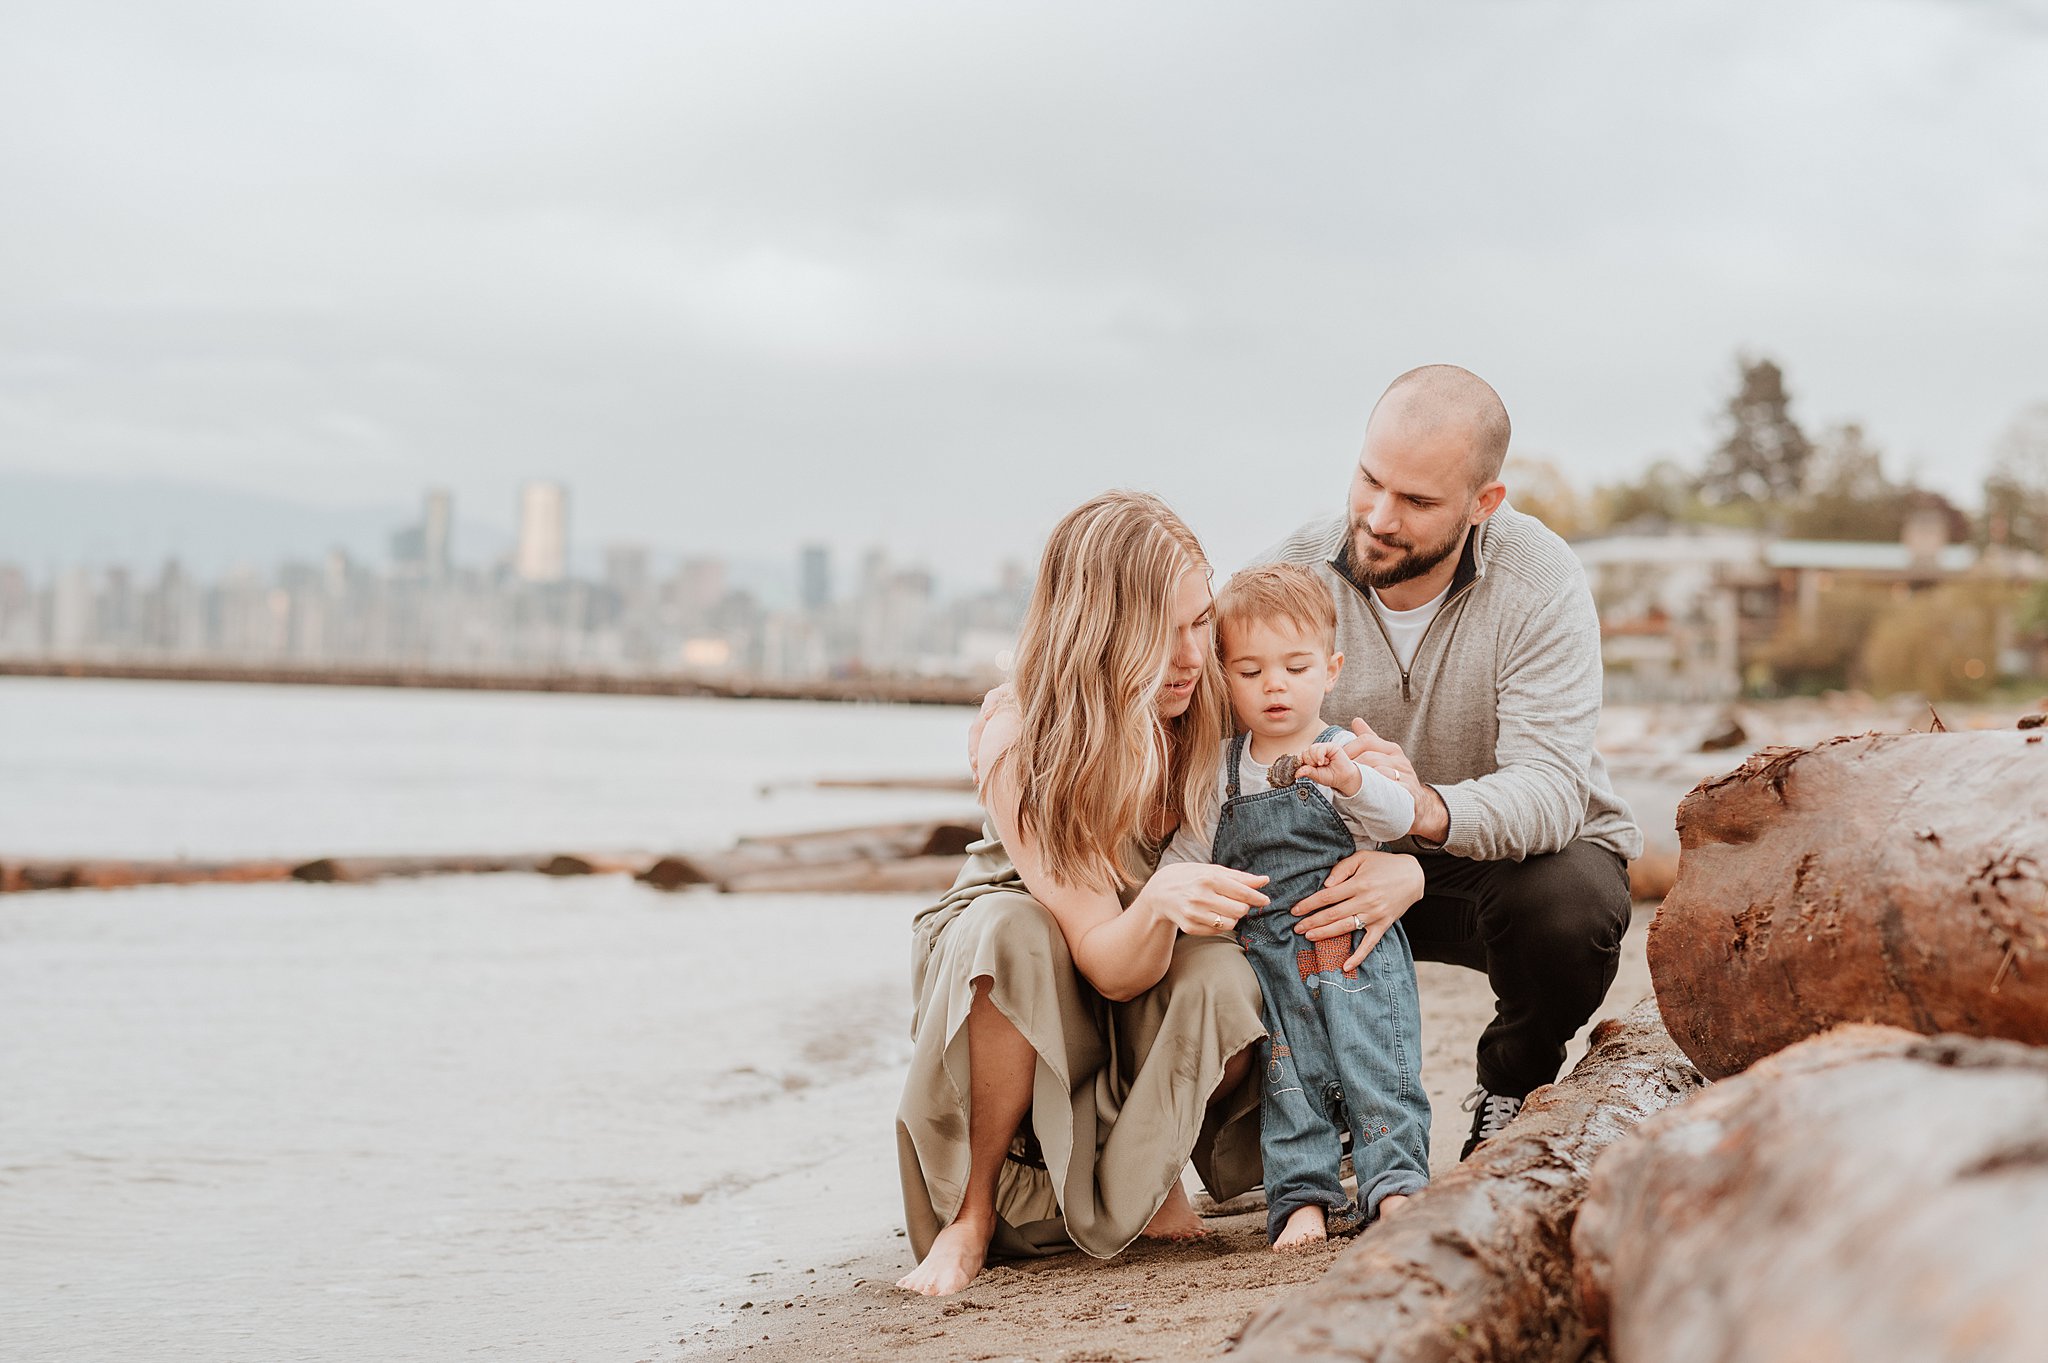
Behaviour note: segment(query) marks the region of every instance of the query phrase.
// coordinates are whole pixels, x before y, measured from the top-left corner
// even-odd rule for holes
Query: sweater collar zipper
[[[1349,547],[1347,542],[1331,564],[1340,577],[1363,598],[1401,676],[1403,703],[1412,703],[1411,675],[1412,667],[1402,664],[1373,592],[1356,581],[1349,570]],[[1474,573],[1448,596],[1428,623],[1417,642],[1414,658],[1420,660],[1425,645],[1439,620],[1476,585],[1481,575],[1478,570],[1477,546],[1475,541],[1470,548]]]
[[[1412,666],[1403,666],[1385,623],[1378,603],[1373,597],[1369,589],[1363,589],[1353,582],[1352,587],[1365,597],[1369,612],[1377,625],[1401,676],[1403,703],[1412,703],[1411,676]],[[1437,623],[1476,585],[1476,578],[1467,582],[1445,599],[1434,616],[1429,621],[1417,642],[1414,659],[1419,660],[1423,655],[1424,648]]]

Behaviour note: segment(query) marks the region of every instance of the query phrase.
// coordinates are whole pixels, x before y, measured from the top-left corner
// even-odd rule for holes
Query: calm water
[[[964,775],[967,711],[946,707],[824,705],[809,703],[18,679],[0,678],[0,854],[165,856],[318,855],[342,852],[620,850],[718,846],[738,834],[958,811],[963,797],[806,790],[818,776]]]
[[[625,880],[498,876],[365,886],[186,887],[0,898],[0,1355],[26,1359],[673,1359],[703,1323],[726,1320],[749,1287],[870,1250],[900,1216],[886,1113],[907,1056],[906,898],[665,896]],[[755,831],[959,810],[960,797],[819,793],[788,784],[824,773],[947,773],[957,769],[966,714],[950,710],[0,680],[0,853],[227,854],[696,846]]]

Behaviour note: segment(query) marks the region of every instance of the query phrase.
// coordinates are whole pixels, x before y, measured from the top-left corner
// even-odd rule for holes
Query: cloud
[[[2038,326],[2048,282],[2048,36],[2034,7],[1924,3],[1379,5],[1142,11],[1079,5],[177,4],[12,10],[0,50],[0,116],[25,133],[0,143],[0,465],[169,473],[344,503],[449,482],[468,506],[509,505],[519,477],[568,477],[583,541],[630,537],[681,549],[781,552],[805,536],[890,545],[977,574],[997,552],[1027,552],[1063,506],[1110,482],[1158,487],[1233,561],[1332,500],[1377,387],[1415,362],[1453,358],[1483,371],[1508,397],[1522,442],[1591,480],[1700,447],[1738,346],[1778,355],[1808,421],[1861,417],[1881,444],[1966,493],[2000,428],[2044,392]]]

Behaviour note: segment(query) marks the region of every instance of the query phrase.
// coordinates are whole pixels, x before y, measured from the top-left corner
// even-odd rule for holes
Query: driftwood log
[[[1698,786],[1678,807],[1681,854],[1678,877],[1647,934],[1648,962],[1663,1015],[1672,1036],[1710,1079],[1728,1075],[1789,1044],[1843,1022],[1884,1023],[1923,1033],[1952,1032],[2048,1043],[2048,750],[2039,731],[1876,735],[1834,740],[1810,749],[1765,749],[1731,774]]]
[[[705,885],[727,893],[786,892],[938,892],[950,886],[964,858],[967,845],[981,836],[979,827],[965,820],[924,821],[743,838],[728,851],[663,857],[640,874],[640,880],[667,891]]]
[[[1599,1162],[1573,1236],[1586,1319],[1627,1363],[1804,1363],[1971,1360],[1975,1363],[2038,1363],[2048,1352],[2048,1050],[2007,1042],[1853,1025],[1798,1044],[1648,1123]]]
[[[1275,1360],[1455,1360],[1536,1363],[1579,1359],[1587,1342],[1573,1287],[1568,1235],[1592,1165],[1601,1152],[1645,1118],[1693,1094],[1701,1079],[1663,1031],[1653,1002],[1644,1001],[1624,1019],[1603,1021],[1594,1031],[1590,1051],[1566,1079],[1536,1091],[1509,1129],[1437,1179],[1398,1215],[1368,1230],[1336,1260],[1324,1278],[1271,1303],[1246,1324],[1236,1355]]]
[[[61,889],[111,889],[163,884],[251,883],[289,880],[294,866],[290,861],[266,860],[203,862],[180,860],[85,860],[67,861],[25,861],[0,863],[0,894]]]
[[[392,878],[407,878],[462,874],[483,874],[536,871],[546,859],[530,855],[420,855],[323,857],[291,867],[291,879],[312,883],[357,884]]]
[[[391,878],[532,871],[551,876],[630,874],[665,891],[704,884],[725,892],[936,893],[952,885],[969,844],[981,837],[980,825],[966,817],[905,822],[743,838],[727,851],[669,856],[651,862],[645,854],[620,853],[345,855],[300,861],[270,860],[229,861],[31,860],[0,862],[0,894],[65,889],[103,889],[155,884],[276,881],[357,884]]]

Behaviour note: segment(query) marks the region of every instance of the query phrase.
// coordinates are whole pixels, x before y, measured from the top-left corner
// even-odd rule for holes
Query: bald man
[[[1307,937],[1318,940],[1364,928],[1373,942],[1398,920],[1417,956],[1485,971],[1496,996],[1496,1014],[1478,1042],[1473,1124],[1464,1155],[1508,1125],[1531,1090],[1556,1078],[1567,1043],[1600,1004],[1613,978],[1630,909],[1625,863],[1641,853],[1641,833],[1614,790],[1593,744],[1603,695],[1599,627],[1590,591],[1572,551],[1539,520],[1508,507],[1500,475],[1511,433],[1506,409],[1490,385],[1463,368],[1432,364],[1394,379],[1370,417],[1344,514],[1307,524],[1265,557],[1307,565],[1325,581],[1338,608],[1338,645],[1348,662],[1325,707],[1325,719],[1362,732],[1352,747],[1408,787],[1418,810],[1409,838],[1385,852],[1361,852],[1339,864],[1325,887],[1294,908]]]

